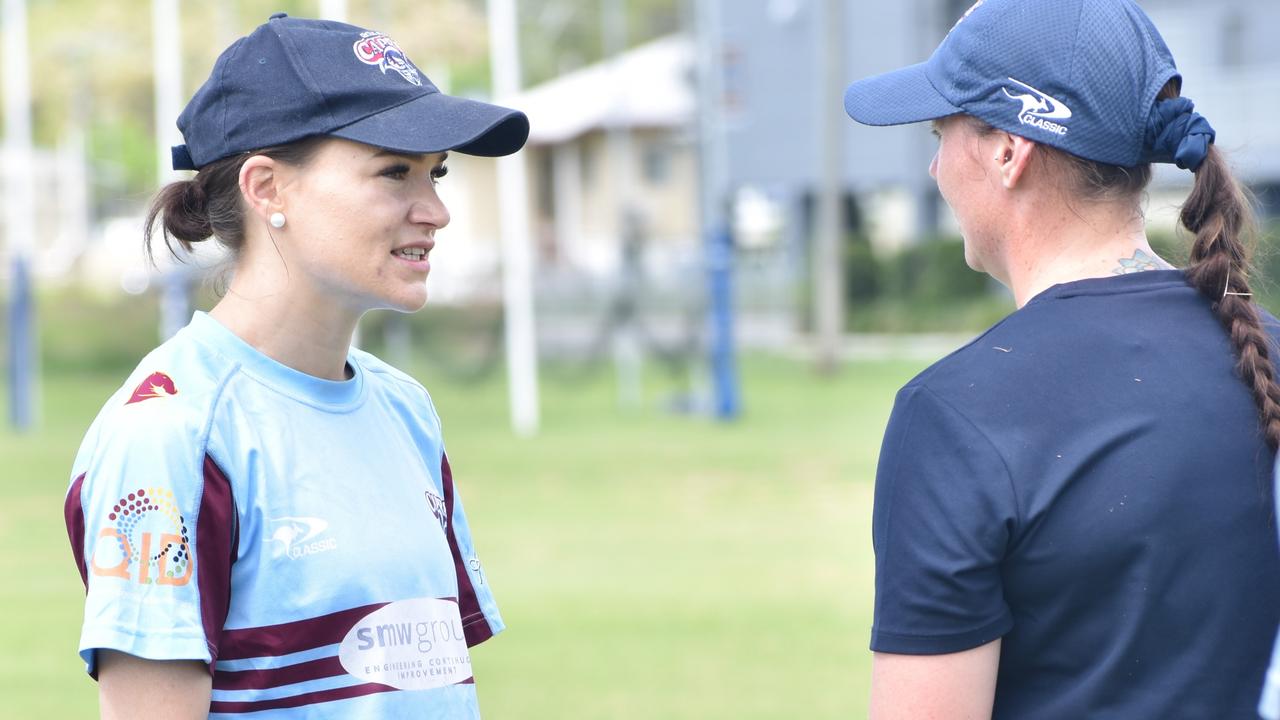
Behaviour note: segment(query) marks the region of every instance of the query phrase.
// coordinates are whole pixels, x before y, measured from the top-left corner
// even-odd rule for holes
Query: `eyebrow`
[[[423,159],[430,153],[411,153],[396,151],[388,149],[384,149],[377,152],[372,156],[373,158],[390,157],[402,158],[410,161]],[[442,155],[437,164],[444,163],[449,154],[446,150]]]

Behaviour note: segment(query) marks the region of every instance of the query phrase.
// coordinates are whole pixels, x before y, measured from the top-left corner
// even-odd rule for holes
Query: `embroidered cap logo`
[[[1053,120],[1066,120],[1072,117],[1072,111],[1062,102],[1024,83],[1009,76],[1008,80],[1027,92],[1012,92],[1007,88],[1002,88],[1006,96],[1023,104],[1017,118],[1022,124],[1036,127],[1058,135],[1066,135],[1069,129]]]
[[[362,33],[359,40],[354,43],[353,50],[358,59],[367,64],[379,67],[384,74],[389,70],[394,70],[410,83],[420,87],[422,83],[417,69],[408,59],[404,52],[393,39],[383,33],[370,31]]]

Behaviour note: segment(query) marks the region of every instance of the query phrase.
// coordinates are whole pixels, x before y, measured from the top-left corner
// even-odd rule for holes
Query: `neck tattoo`
[[[1136,250],[1131,258],[1119,258],[1119,266],[1113,269],[1113,274],[1121,275],[1153,270],[1172,269],[1172,266],[1161,259],[1142,250]]]

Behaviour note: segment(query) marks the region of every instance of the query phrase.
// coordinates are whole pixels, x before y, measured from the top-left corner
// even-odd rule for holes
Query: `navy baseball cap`
[[[965,13],[926,62],[855,82],[844,93],[845,111],[856,121],[871,125],[894,125],[935,119],[964,112],[994,127],[1093,161],[1129,167],[1144,162],[1173,162],[1195,170],[1213,139],[1213,131],[1185,98],[1155,102],[1156,95],[1171,78],[1182,82],[1169,49],[1146,14],[1132,0],[979,0]]]
[[[186,143],[172,148],[174,169],[194,169],[238,153],[293,142],[313,135],[329,135],[404,153],[431,153],[451,150],[479,156],[501,156],[517,152],[526,141],[529,130],[528,118],[519,111],[441,93],[388,35],[337,22],[295,18],[277,13],[247,36],[238,40],[220,55],[211,73],[176,121]]]

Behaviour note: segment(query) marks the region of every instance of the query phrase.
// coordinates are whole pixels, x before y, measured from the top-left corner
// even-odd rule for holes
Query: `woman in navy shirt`
[[[926,370],[899,392],[878,467],[873,527],[877,563],[871,715],[876,718],[1253,718],[1280,606],[1280,568],[1267,489],[1280,429],[1280,397],[1270,360],[1274,320],[1251,303],[1247,245],[1251,211],[1214,142],[1214,130],[1181,93],[1181,77],[1158,31],[1131,0],[986,0],[971,7],[927,62],[854,83],[845,94],[846,110],[857,121],[878,126],[931,120],[940,144],[929,170],[961,226],[968,264],[1008,285],[1019,309],[967,346]],[[1153,251],[1144,232],[1143,203],[1153,161],[1173,163],[1196,174],[1180,220],[1195,237],[1188,267],[1176,271]]]

